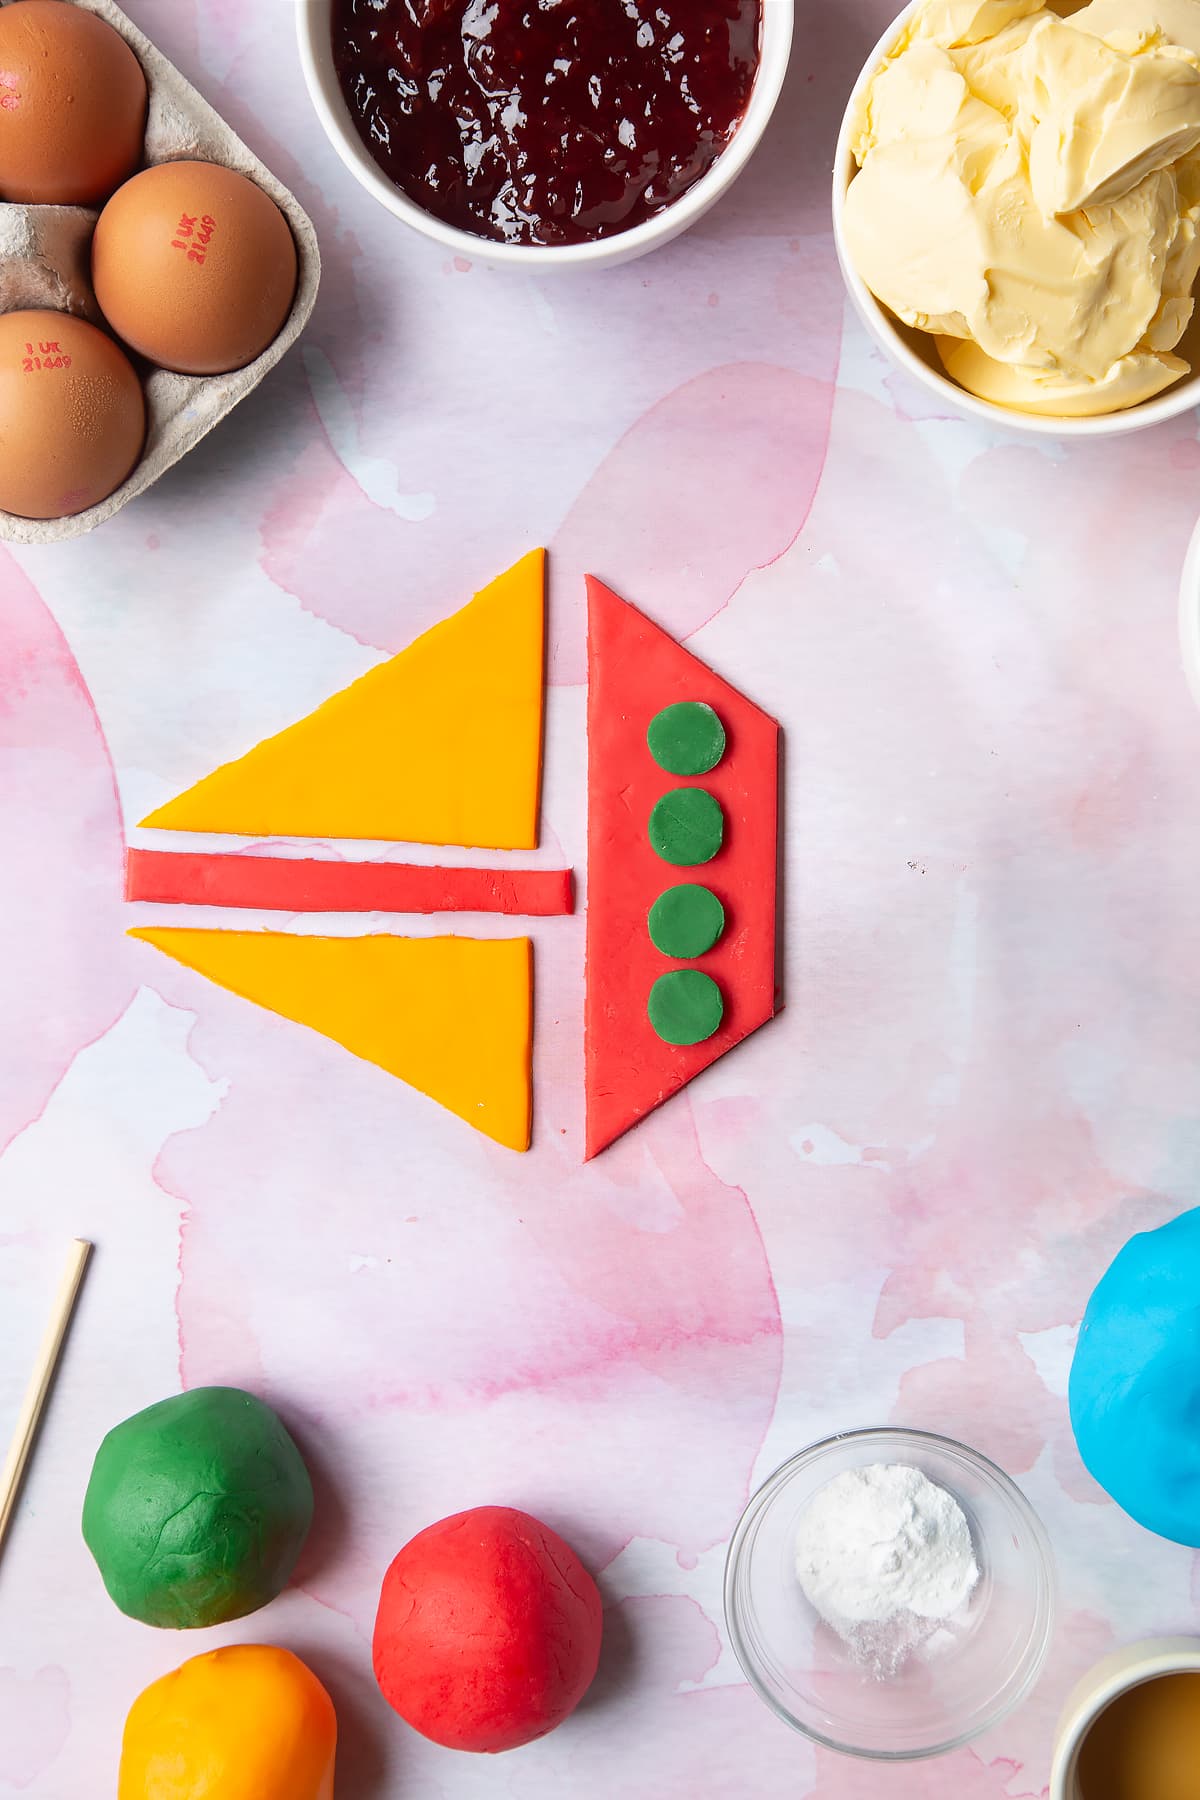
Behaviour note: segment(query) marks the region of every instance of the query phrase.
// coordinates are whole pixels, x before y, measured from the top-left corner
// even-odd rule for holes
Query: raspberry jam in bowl
[[[701,216],[743,168],[767,125],[787,69],[795,0],[301,0],[298,13],[302,59],[312,99],[333,146],[357,178],[389,210],[457,252],[483,261],[549,265],[622,262],[674,237]]]

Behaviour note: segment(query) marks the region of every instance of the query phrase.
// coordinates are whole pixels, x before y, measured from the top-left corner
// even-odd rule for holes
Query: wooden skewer
[[[75,1306],[87,1262],[93,1246],[89,1241],[75,1239],[55,1297],[51,1316],[24,1399],[21,1411],[0,1477],[0,1549],[3,1544]]]

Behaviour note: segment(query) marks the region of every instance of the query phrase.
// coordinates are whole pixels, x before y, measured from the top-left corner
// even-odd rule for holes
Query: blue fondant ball
[[[1155,1231],[1137,1235],[1125,1245],[1097,1287],[1087,1309],[1073,1363],[1069,1391],[1071,1421],[1081,1456],[1092,1475],[1130,1516],[1152,1532],[1185,1545],[1200,1546],[1200,1209],[1194,1209]]]

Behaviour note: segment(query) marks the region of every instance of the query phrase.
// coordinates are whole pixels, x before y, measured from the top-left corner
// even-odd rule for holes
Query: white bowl
[[[297,0],[297,28],[303,72],[318,117],[337,154],[362,186],[388,211],[454,253],[482,263],[547,269],[609,266],[631,260],[674,239],[702,217],[739,176],[760,141],[778,100],[788,67],[794,23],[795,0],[764,0],[760,64],[747,110],[732,139],[709,170],[685,194],[653,218],[627,230],[579,245],[539,246],[500,243],[444,223],[413,202],[391,182],[367,151],[343,98],[333,63],[330,23],[331,0]]]
[[[1171,1674],[1200,1672],[1200,1639],[1166,1638],[1141,1643],[1110,1655],[1085,1676],[1069,1698],[1057,1728],[1048,1800],[1086,1800],[1078,1781],[1078,1760],[1086,1737],[1100,1714],[1122,1694],[1148,1681]]]
[[[1001,407],[968,393],[942,371],[932,338],[900,323],[873,295],[852,264],[845,236],[845,197],[857,171],[851,147],[852,125],[861,95],[922,0],[912,0],[882,35],[864,65],[846,109],[838,139],[833,178],[833,223],[836,248],[845,283],[858,313],[878,346],[940,402],[991,425],[1030,435],[1057,439],[1111,437],[1141,430],[1176,417],[1200,405],[1196,355],[1192,354],[1193,372],[1162,395],[1126,410],[1094,417],[1066,418],[1032,414]],[[1067,13],[1074,8],[1066,0],[1053,9]]]

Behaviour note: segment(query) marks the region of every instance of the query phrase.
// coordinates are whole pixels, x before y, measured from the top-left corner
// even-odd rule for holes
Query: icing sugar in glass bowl
[[[970,1524],[958,1500],[909,1462],[852,1468],[837,1475],[814,1495],[800,1518],[795,1567],[804,1596],[822,1619],[838,1633],[856,1661],[867,1665],[882,1678],[896,1675],[910,1657],[920,1655],[926,1645],[950,1641],[965,1616],[980,1576]]]
[[[1030,1692],[1044,1665],[1053,1627],[1053,1577],[1049,1546],[1039,1520],[1017,1486],[991,1462],[966,1446],[922,1432],[881,1427],[832,1438],[803,1451],[771,1476],[751,1501],[738,1526],[726,1561],[725,1610],[731,1641],[742,1668],[759,1696],[784,1722],[828,1748],[877,1760],[913,1760],[955,1749],[996,1724]],[[796,1565],[801,1523],[813,1500],[838,1476],[881,1465],[909,1465],[956,1502],[968,1524],[978,1574],[961,1606],[894,1667],[882,1670],[821,1617],[805,1594]]]
[[[562,180],[586,181],[581,217],[589,223],[585,238],[561,226],[539,233],[553,241],[506,241],[505,228],[514,228],[507,189],[496,217],[500,240],[464,226],[471,212],[444,165],[458,128],[450,132],[451,112],[466,105],[471,88],[466,69],[456,91],[448,73],[445,115],[431,114],[432,132],[413,133],[413,151],[431,152],[430,206],[418,202],[422,180],[397,185],[368,149],[360,130],[400,138],[399,119],[394,133],[370,93],[371,71],[359,72],[353,109],[347,102],[336,49],[348,12],[348,0],[298,0],[297,17],[302,64],[313,103],[332,145],[359,182],[390,212],[457,254],[482,262],[547,268],[608,265],[630,260],[678,236],[705,213],[736,179],[761,139],[778,98],[788,66],[795,0],[762,0],[756,70],[732,71],[728,89],[732,111],[718,97],[717,85],[701,95],[674,95],[673,118],[659,121],[659,132],[665,132],[662,189],[645,204],[603,181],[603,164],[581,132],[578,167],[538,167],[533,153],[538,134],[527,107],[512,112],[512,133],[527,136],[530,155],[520,170],[534,173],[532,200],[562,198]],[[723,18],[734,60],[740,66],[748,49],[742,23],[758,9],[742,0],[696,0]],[[690,155],[684,140],[689,98],[710,122],[717,140],[707,151],[698,126]],[[603,60],[603,34],[573,25],[571,45]],[[583,67],[568,55],[560,78],[587,91]],[[471,10],[475,0],[441,0],[428,17]],[[690,45],[698,80],[707,60],[703,34]],[[595,23],[597,7],[615,0],[589,0],[578,19]],[[612,81],[595,78],[602,115]],[[628,137],[630,120],[616,118],[617,106],[607,123]],[[394,142],[379,149],[385,163],[402,153]],[[502,36],[494,40],[498,55],[507,43]],[[451,37],[461,47],[461,30]],[[640,27],[656,29],[648,18]]]

